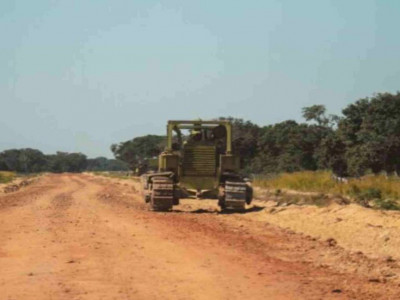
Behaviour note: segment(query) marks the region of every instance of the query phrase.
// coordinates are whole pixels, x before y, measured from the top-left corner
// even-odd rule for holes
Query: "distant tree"
[[[41,172],[47,169],[47,160],[46,156],[40,151],[35,149],[28,148],[24,149],[12,149],[6,150],[0,153],[0,170],[6,170],[18,172],[29,173]]]
[[[303,118],[307,121],[315,121],[317,125],[327,127],[333,127],[339,122],[340,118],[336,115],[332,115],[326,116],[326,107],[323,105],[313,105],[311,106],[302,108],[302,114]]]
[[[262,133],[259,140],[257,157],[253,160],[252,167],[255,172],[273,173],[278,172],[290,172],[304,170],[316,170],[318,166],[317,155],[317,150],[321,142],[326,136],[332,132],[332,129],[318,125],[300,124],[290,120],[262,128]]]
[[[87,164],[87,156],[81,153],[70,153],[67,155],[68,171],[69,172],[81,172],[85,170],[86,170]]]
[[[129,170],[129,165],[122,161],[114,159],[108,159],[104,157],[100,157],[93,159],[88,159],[83,153],[76,153],[58,152],[54,155],[46,155],[35,149],[27,148],[25,149],[11,149],[0,152],[0,170],[21,172],[24,173],[35,173],[44,171],[60,173],[63,172],[81,172],[86,170],[97,171],[112,171]]]
[[[87,169],[89,171],[106,171],[108,163],[108,159],[104,157],[99,157],[92,159],[88,159],[87,166],[86,170]]]
[[[50,172],[60,173],[65,172],[81,172],[85,170],[87,165],[87,158],[85,154],[79,153],[75,153],[57,152],[56,155],[47,155],[48,161],[48,168]]]
[[[67,153],[62,152],[58,152],[54,155],[49,155],[47,156],[48,162],[48,171],[56,173],[68,172],[67,161],[66,156],[67,158]]]
[[[111,149],[116,159],[126,162],[133,171],[137,168],[140,168],[144,165],[148,164],[148,160],[158,155],[165,148],[166,144],[166,136],[150,135],[145,136],[137,137],[131,140],[117,144],[112,144]]]
[[[383,94],[378,94],[371,98],[364,98],[346,107],[343,111],[344,118],[339,122],[338,133],[342,138],[343,142],[346,146],[346,158],[348,162],[349,170],[350,175],[359,176],[363,174],[368,170],[377,173],[385,171],[389,174],[400,171],[400,93],[394,94],[385,93]]]
[[[92,159],[88,159],[87,170],[90,171],[124,171],[129,170],[129,165],[126,163],[119,160],[113,159],[108,159],[104,157],[99,157]]]
[[[19,159],[19,169],[17,169],[18,172],[31,173],[35,173],[43,171],[47,168],[47,162],[46,157],[41,151],[34,149],[28,148],[26,149],[22,149],[20,150]]]
[[[108,160],[107,171],[128,171],[129,169],[129,165],[126,163],[120,160],[114,159],[110,159]]]
[[[328,124],[328,120],[325,116],[326,109],[324,105],[314,105],[309,107],[305,107],[302,109],[303,115],[303,117],[308,121],[312,120],[316,121],[318,125],[326,125]]]
[[[0,171],[9,171],[9,169],[6,164],[5,161],[4,155],[1,151],[0,156]]]
[[[19,160],[20,150],[16,149],[10,149],[2,152],[3,161],[6,166],[7,169],[11,171],[16,171],[20,170],[20,162]]]
[[[333,173],[340,177],[344,177],[348,176],[348,167],[346,157],[346,146],[343,140],[338,136],[337,132],[332,132],[322,139],[320,144],[316,151],[316,155],[318,163],[318,169],[329,169],[333,171]]]

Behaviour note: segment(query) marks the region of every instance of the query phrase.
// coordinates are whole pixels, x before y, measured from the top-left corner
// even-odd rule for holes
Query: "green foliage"
[[[126,163],[120,160],[114,159],[108,159],[104,157],[98,157],[94,159],[88,159],[87,162],[87,166],[86,170],[89,171],[128,171],[130,166]]]
[[[7,183],[12,181],[16,176],[15,172],[5,171],[0,171],[0,183]]]
[[[312,120],[316,121],[318,125],[324,126],[328,125],[329,121],[325,116],[326,109],[325,106],[321,105],[315,105],[308,107],[304,107],[302,110],[302,114],[304,118],[307,122]]]
[[[375,207],[380,209],[389,210],[400,210],[400,206],[399,202],[391,199],[378,199],[374,201],[375,203]]]
[[[87,158],[85,154],[79,153],[73,153],[57,152],[56,155],[48,155],[48,171],[58,173],[67,172],[81,172],[86,170],[87,164]]]
[[[299,124],[294,121],[287,121],[273,125],[267,126],[262,128],[258,144],[258,152],[252,163],[252,169],[257,173],[267,173],[294,172],[304,170],[314,170],[318,169],[317,151],[322,140],[332,132],[330,128],[317,125]]]
[[[6,150],[0,153],[0,170],[7,170],[19,172],[24,173],[31,173],[44,171],[46,168],[46,157],[43,153],[38,150],[28,148],[24,149],[14,149]]]
[[[309,107],[304,107],[302,110],[302,114],[303,118],[307,121],[315,121],[317,125],[325,127],[332,127],[336,125],[340,119],[337,115],[332,115],[326,116],[326,107],[323,105],[314,105]]]
[[[339,123],[337,134],[346,146],[345,155],[344,155],[348,165],[348,173],[352,176],[360,176],[364,174],[369,170],[376,174],[383,171],[389,174],[400,171],[400,92],[394,95],[387,93],[382,94],[378,94],[371,98],[362,99],[350,105],[343,110],[343,117]]]
[[[160,152],[165,148],[166,144],[166,136],[148,135],[145,136],[137,137],[131,140],[112,145],[111,149],[114,154],[116,158],[127,163],[132,170],[136,170],[138,168],[147,168],[148,163],[149,159],[159,155]]]
[[[348,167],[346,159],[345,160],[346,147],[344,143],[336,133],[337,132],[330,132],[326,137],[322,139],[320,144],[316,151],[316,155],[318,162],[318,169],[325,169],[332,170],[337,176],[342,177],[346,177],[348,174]]]
[[[382,196],[382,192],[379,188],[371,187],[364,189],[362,189],[356,185],[351,185],[348,194],[354,198],[356,202],[364,206],[369,206],[369,202],[372,200],[381,200]]]

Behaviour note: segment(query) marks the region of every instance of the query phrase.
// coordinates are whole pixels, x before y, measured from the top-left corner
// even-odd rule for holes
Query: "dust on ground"
[[[0,195],[0,294],[3,299],[248,299],[397,299],[399,291],[397,256],[387,257],[371,248],[371,254],[366,250],[354,250],[342,238],[321,221],[338,213],[335,206],[324,209],[297,207],[289,207],[278,212],[273,211],[270,202],[256,201],[243,213],[220,213],[215,200],[184,200],[170,213],[149,212],[141,199],[139,182],[98,177],[82,174],[47,175],[32,184],[12,193]],[[306,221],[319,214],[326,216],[307,221],[328,230],[329,234],[307,232]],[[385,230],[383,226],[394,226],[374,220],[372,229]],[[339,223],[351,221],[341,214]],[[304,210],[304,217],[294,218]]]

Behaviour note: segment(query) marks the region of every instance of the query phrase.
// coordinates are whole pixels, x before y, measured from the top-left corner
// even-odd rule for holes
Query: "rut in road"
[[[258,236],[248,224],[237,226],[240,219],[236,214],[224,215],[206,211],[157,213],[147,211],[135,187],[106,179],[83,175],[62,174],[46,176],[31,186],[13,194],[0,196],[0,295],[5,299],[243,299],[396,299],[398,287],[387,284],[372,283],[351,274],[343,274],[302,261],[286,261],[279,258],[279,251],[292,247],[290,239],[281,232],[268,227],[270,234]]]

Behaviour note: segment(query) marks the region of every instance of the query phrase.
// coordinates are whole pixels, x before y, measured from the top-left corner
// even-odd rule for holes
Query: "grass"
[[[0,183],[7,183],[12,181],[16,177],[16,173],[14,172],[4,171],[0,171]]]
[[[126,171],[96,171],[91,173],[98,176],[103,176],[113,178],[124,179],[128,179],[132,180],[139,181],[139,178],[135,176],[131,176],[133,175]]]
[[[376,208],[394,210],[400,210],[400,177],[387,177],[383,175],[371,175],[365,176],[359,179],[350,179],[346,182],[339,182],[332,178],[332,173],[325,171],[303,171],[305,172],[286,173],[273,177],[256,177],[253,182],[253,186],[269,189],[275,189],[276,191],[285,190],[291,190],[303,192],[313,192],[317,193],[338,195],[347,197],[364,206],[372,206]]]
[[[330,172],[325,172],[319,171],[315,172],[309,171],[303,171],[305,172],[288,173],[284,173],[274,177],[269,177],[257,176],[252,183],[256,186],[264,188],[289,189],[306,192],[310,191],[315,192],[327,192],[327,190],[331,190],[335,186],[335,182],[331,178]]]

